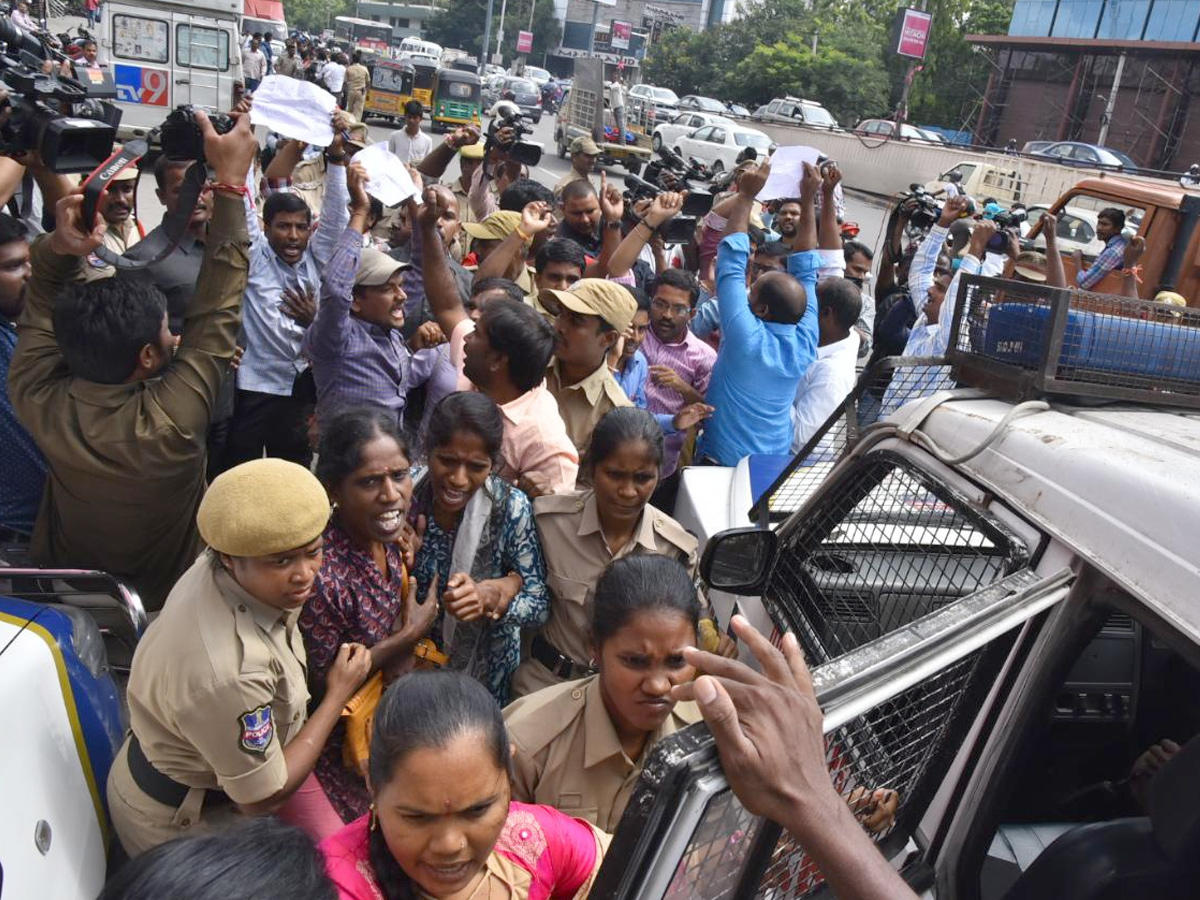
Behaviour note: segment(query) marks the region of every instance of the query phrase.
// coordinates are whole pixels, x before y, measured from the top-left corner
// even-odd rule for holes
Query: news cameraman
[[[486,140],[484,160],[472,177],[472,184],[468,194],[468,204],[477,221],[482,222],[499,209],[498,196],[513,182],[529,174],[519,159],[512,158],[511,151],[518,145],[522,130],[520,108],[510,101],[499,101],[493,108],[493,120]]]

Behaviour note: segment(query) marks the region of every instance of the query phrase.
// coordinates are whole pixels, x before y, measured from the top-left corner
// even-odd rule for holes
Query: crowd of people
[[[678,728],[706,718],[742,802],[792,829],[842,897],[911,897],[869,840],[892,826],[899,798],[884,788],[846,802],[827,777],[819,711],[794,637],[777,649],[740,619],[720,624],[696,584],[697,540],[672,517],[681,470],[688,465],[734,465],[749,453],[790,454],[812,440],[872,356],[943,354],[958,273],[992,270],[1028,280],[1065,284],[1050,226],[1046,254],[986,252],[995,227],[952,196],[921,246],[905,251],[889,235],[871,293],[872,250],[843,236],[838,165],[806,165],[791,199],[759,203],[771,163],[746,162],[685,245],[665,245],[662,227],[683,210],[684,195],[668,191],[636,202],[593,171],[596,148],[585,138],[571,146],[573,174],[551,192],[508,156],[512,130],[460,128],[436,146],[421,132],[419,108],[389,141],[421,192],[393,210],[382,207],[356,155],[368,142],[355,108],[354,65],[290,44],[284,56],[250,71],[317,78],[343,99],[328,148],[274,137],[261,148],[242,102],[223,136],[198,112],[210,177],[189,216],[187,234],[165,260],[137,273],[114,270],[95,251],[139,254],[132,179],[113,181],[90,222],[75,182],[24,160],[44,199],[46,234],[31,241],[21,219],[0,214],[0,447],[0,536],[45,566],[103,569],[130,583],[154,618],[133,659],[127,694],[131,728],[107,781],[107,803],[123,850],[134,859],[116,874],[104,897],[218,896],[217,866],[248,881],[286,870],[287,896],[461,900],[502,888],[523,898],[585,896],[651,747]],[[166,216],[181,215],[192,161],[159,157],[151,173]],[[1112,241],[1096,265],[1132,267],[1138,243],[1121,238],[1117,211],[1108,211]],[[735,660],[739,645],[759,660],[761,674]],[[256,66],[263,46],[252,37],[244,54]],[[241,821],[268,814],[288,826]]]

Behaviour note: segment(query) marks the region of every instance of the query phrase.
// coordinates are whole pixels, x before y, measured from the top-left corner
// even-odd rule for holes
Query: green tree
[[[315,33],[333,27],[333,19],[338,16],[350,14],[352,6],[350,0],[288,0],[285,11],[289,28],[295,28]]]
[[[487,0],[455,0],[442,7],[426,20],[424,31],[425,38],[448,48],[462,49],[473,55],[481,53],[487,6]],[[494,30],[491,39],[492,45],[490,49],[494,49],[495,35]]]
[[[533,50],[526,56],[531,65],[543,61],[545,54],[561,45],[562,27],[555,15],[554,0],[536,0],[533,10],[532,29],[533,36]],[[505,36],[502,48],[504,59],[510,62],[517,57],[516,44],[519,31],[525,30],[530,23],[529,15],[530,3],[517,4],[514,10],[514,1],[510,0],[505,27]]]

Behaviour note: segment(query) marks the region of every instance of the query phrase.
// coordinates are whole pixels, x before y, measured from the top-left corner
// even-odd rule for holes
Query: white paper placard
[[[327,148],[333,141],[332,115],[336,107],[336,99],[328,92],[314,84],[286,76],[272,75],[265,78],[253,95],[253,104],[251,108],[251,124],[264,126],[282,136]]]
[[[805,162],[815,165],[820,153],[814,148],[805,146],[778,147],[771,157],[771,172],[763,188],[755,199],[764,202],[776,199],[800,197],[799,186]]]
[[[391,152],[386,142],[380,142],[367,147],[354,155],[352,162],[361,164],[368,175],[367,192],[378,199],[386,207],[394,207],[414,196],[420,204],[420,192],[416,187],[407,168],[397,155]]]

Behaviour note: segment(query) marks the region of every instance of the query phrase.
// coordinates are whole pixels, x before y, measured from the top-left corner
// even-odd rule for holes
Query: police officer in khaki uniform
[[[230,469],[213,481],[198,510],[197,525],[208,548],[178,581],[135,652],[127,694],[132,729],[109,774],[106,799],[124,849],[132,856],[196,829],[222,827],[241,815],[275,812],[310,775],[320,752],[344,705],[370,672],[370,652],[356,644],[344,644],[328,677],[325,698],[309,718],[305,650],[297,621],[322,563],[322,533],[329,519],[329,501],[321,484],[306,468],[278,459],[258,459]]]
[[[695,673],[682,659],[684,649],[697,644],[701,607],[690,572],[674,558],[650,554],[621,557],[607,569],[597,584],[589,628],[598,675],[548,687],[513,702],[503,712],[514,754],[513,798],[524,802],[548,804],[611,833],[616,829],[648,752],[658,741],[701,717],[694,703],[673,703],[670,689],[691,680]]]
[[[636,313],[636,301],[625,287],[605,279],[585,278],[576,282],[567,290],[543,290],[538,294],[542,307],[555,314],[556,345],[553,359],[546,376],[546,387],[556,399],[568,433],[582,457],[587,448],[596,425],[609,410],[633,405],[614,378],[607,362],[608,353],[629,327]]]
[[[678,560],[693,577],[697,566],[697,540],[677,522],[649,504],[662,460],[663,433],[651,413],[628,406],[612,412],[598,425],[586,460],[587,472],[594,485],[593,489],[540,496],[534,500],[534,515],[546,563],[551,600],[550,617],[543,630],[532,638],[529,656],[513,676],[512,695],[517,698],[549,685],[590,675],[592,654],[588,610],[600,576],[612,561],[636,554],[657,554]]]

